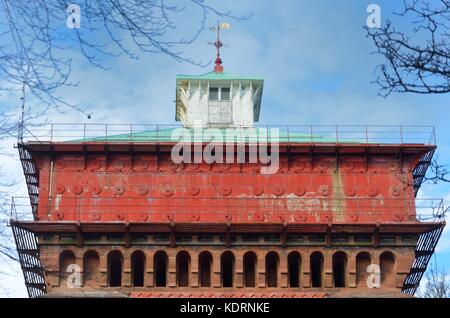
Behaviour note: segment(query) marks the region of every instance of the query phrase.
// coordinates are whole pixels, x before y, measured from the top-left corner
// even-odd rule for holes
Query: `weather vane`
[[[217,26],[214,26],[210,27],[210,30],[218,32],[217,33],[217,37],[215,42],[209,42],[209,44],[213,44],[216,48],[217,52],[217,56],[215,62],[214,72],[218,73],[222,73],[223,71],[222,61],[220,55],[220,48],[225,45],[220,41],[220,30],[225,30],[230,29],[230,24],[223,22],[219,22],[218,21]]]

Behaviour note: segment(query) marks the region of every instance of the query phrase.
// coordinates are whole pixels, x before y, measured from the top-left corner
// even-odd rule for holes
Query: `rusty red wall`
[[[399,156],[394,153],[365,153],[358,149],[341,155],[296,153],[288,155],[282,151],[280,155],[280,169],[274,175],[260,175],[258,164],[174,164],[167,153],[108,154],[104,153],[89,154],[57,152],[53,154],[41,152],[33,154],[40,171],[39,220],[50,220],[161,222],[264,223],[343,223],[416,222],[412,172],[421,156],[419,152]]]

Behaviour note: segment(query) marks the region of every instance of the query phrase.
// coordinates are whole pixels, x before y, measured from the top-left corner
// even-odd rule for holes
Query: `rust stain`
[[[332,198],[333,205],[332,210],[333,216],[333,220],[339,222],[343,222],[344,220],[346,208],[346,201],[342,198],[344,198],[344,184],[342,176],[339,170],[332,173],[332,182],[333,200]]]

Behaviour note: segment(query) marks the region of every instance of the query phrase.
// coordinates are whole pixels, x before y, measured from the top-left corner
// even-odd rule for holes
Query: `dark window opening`
[[[199,257],[199,269],[200,273],[199,274],[199,283],[201,287],[210,287],[211,285],[211,273],[212,257],[210,253],[208,252],[202,252]]]
[[[305,242],[305,237],[302,235],[301,235],[292,234],[287,236],[287,242],[290,243],[301,243]]]
[[[138,251],[132,254],[131,261],[132,270],[131,274],[132,276],[132,286],[137,287],[142,287],[144,286],[145,264],[145,256],[142,252]]]
[[[277,286],[278,278],[277,280],[278,272],[278,267],[279,259],[278,254],[274,252],[271,252],[266,255],[266,281],[267,287],[277,287]]]
[[[219,89],[216,87],[211,87],[209,90],[209,100],[214,101],[220,100],[219,99]]]
[[[267,242],[280,242],[280,236],[278,235],[267,235],[265,236],[264,237],[264,241]]]
[[[243,265],[244,267],[244,286],[247,287],[255,287],[256,281],[255,277],[256,275],[256,264],[257,258],[254,252],[249,252],[244,255]]]
[[[222,286],[225,287],[233,287],[234,279],[234,262],[235,264],[234,255],[230,252],[224,252],[222,255],[221,260]]]
[[[356,281],[357,287],[367,287],[367,280],[369,276],[369,274],[367,271],[368,267],[371,263],[371,259],[369,254],[366,252],[362,252],[357,255],[356,260]]]
[[[76,240],[76,234],[67,233],[65,234],[60,234],[59,237],[60,241],[72,241]]]
[[[54,235],[48,234],[44,234],[43,236],[43,240],[51,240],[56,236]]]
[[[156,287],[166,287],[167,285],[167,278],[168,260],[167,256],[165,252],[160,251],[155,254],[154,259],[154,282]]]
[[[341,288],[346,287],[346,281],[347,261],[347,257],[345,253],[341,252],[338,252],[333,255],[332,261],[333,273],[333,277],[334,287],[336,287]]]
[[[86,241],[100,241],[101,239],[101,235],[96,233],[85,233],[83,236],[83,240]]]
[[[116,241],[123,241],[124,239],[124,235],[119,233],[120,234],[116,233],[112,233],[114,234],[107,234],[107,240]]]
[[[338,234],[334,234],[333,236],[332,234],[332,243],[348,243],[349,239],[349,236],[347,235]]]
[[[76,262],[74,253],[71,251],[65,251],[60,254],[59,259],[59,282],[61,287],[68,287],[67,284],[67,280],[70,274],[73,274],[70,270],[70,265],[75,264]]]
[[[146,242],[148,240],[148,236],[145,234],[134,233],[130,235],[131,241],[134,242]]]
[[[120,287],[122,282],[122,275],[123,259],[122,254],[118,251],[112,251],[108,256],[108,286],[113,287]]]
[[[243,242],[258,242],[259,240],[259,235],[254,235],[250,234],[248,235],[242,235],[242,237],[241,238]]]
[[[321,243],[325,242],[325,236],[323,235],[318,234],[316,235],[310,235],[309,238],[309,242],[320,243]]]
[[[89,251],[84,254],[83,261],[83,278],[84,284],[85,286],[90,285],[91,285],[97,281],[97,277],[99,264],[99,258],[98,254],[94,251]]]
[[[397,241],[397,237],[394,235],[380,235],[380,236],[379,240],[380,244],[395,244]]]
[[[169,235],[167,234],[157,234],[153,236],[153,240],[156,242],[168,242],[169,240]]]
[[[385,252],[381,254],[380,259],[381,282],[381,286],[384,287],[395,287],[395,260],[394,255],[390,252]]]
[[[366,244],[372,243],[372,235],[366,234],[356,234],[354,237],[355,244],[356,243],[368,243]]]
[[[311,278],[312,287],[322,287],[323,266],[323,257],[321,253],[319,252],[314,252],[311,256],[310,260],[310,264]]]
[[[192,242],[192,235],[177,235],[176,237],[176,241],[177,243],[188,242]]]
[[[221,90],[221,100],[224,101],[230,100],[230,88],[224,87],[222,87]]]
[[[177,286],[182,287],[188,287],[189,285],[190,260],[190,257],[188,253],[183,251],[178,253],[176,258],[177,268],[176,277],[177,275]]]
[[[198,242],[213,242],[214,240],[214,235],[198,235]]]
[[[297,252],[293,252],[288,255],[288,264],[289,286],[292,287],[300,287],[301,262],[301,258],[299,253]]]

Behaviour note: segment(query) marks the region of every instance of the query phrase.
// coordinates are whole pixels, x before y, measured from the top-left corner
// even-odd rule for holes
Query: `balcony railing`
[[[443,199],[424,199],[408,200],[404,199],[330,198],[204,198],[159,198],[117,197],[89,197],[83,198],[72,197],[64,199],[56,204],[54,198],[49,198],[45,211],[40,211],[42,219],[56,219],[57,214],[62,212],[65,220],[90,220],[94,214],[103,216],[102,220],[121,220],[114,217],[119,214],[123,216],[122,220],[137,219],[143,215],[147,215],[150,220],[168,221],[165,217],[180,217],[184,219],[189,216],[202,216],[202,221],[217,218],[225,219],[231,216],[230,221],[246,220],[250,216],[280,216],[291,217],[297,215],[302,215],[318,217],[325,216],[334,216],[334,220],[338,222],[349,220],[351,216],[358,216],[360,222],[396,222],[391,218],[397,214],[404,216],[404,221],[440,222],[444,220],[445,211]],[[30,203],[27,197],[13,197],[11,207],[11,219],[18,221],[28,221],[33,220]]]
[[[431,126],[401,126],[351,125],[255,125],[253,130],[249,127],[237,127],[233,130],[223,131],[224,139],[233,136],[233,142],[238,141],[254,140],[256,137],[259,142],[300,143],[347,143],[370,144],[418,144],[435,145],[435,128]],[[182,126],[178,125],[142,124],[102,124],[56,123],[27,128],[23,132],[23,141],[46,142],[151,142],[157,143],[179,141],[171,137],[173,130]],[[208,140],[212,131],[201,129],[202,140]],[[193,141],[200,141],[194,137]]]

